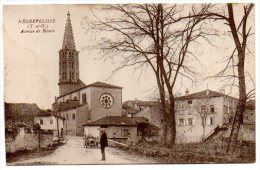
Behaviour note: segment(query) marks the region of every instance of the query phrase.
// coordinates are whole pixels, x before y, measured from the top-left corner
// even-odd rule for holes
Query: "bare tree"
[[[232,125],[232,128],[227,148],[226,147],[226,152],[231,154],[235,153],[237,146],[238,136],[241,125],[243,121],[243,116],[245,111],[246,105],[246,100],[254,95],[254,89],[249,91],[247,94],[246,89],[246,84],[245,79],[246,75],[245,66],[245,61],[247,53],[251,53],[249,49],[247,44],[248,38],[251,34],[251,26],[249,29],[247,21],[254,6],[254,4],[243,4],[243,17],[239,20],[238,16],[234,15],[233,4],[230,3],[226,5],[226,8],[228,15],[227,17],[225,14],[210,12],[205,15],[213,17],[210,19],[219,20],[223,20],[230,30],[231,35],[235,45],[235,49],[231,55],[226,61],[226,66],[214,77],[228,78],[226,79],[231,80],[231,89],[233,86],[237,86],[239,91],[239,98],[237,107]],[[237,79],[238,84],[235,83]]]
[[[201,37],[207,40],[207,35],[213,34],[208,30],[203,28],[203,22],[206,17],[201,14],[207,11],[208,5],[203,5],[198,7],[181,5],[172,4],[168,5],[156,4],[141,4],[136,5],[112,5],[104,7],[113,14],[113,18],[108,16],[102,19],[92,12],[98,21],[92,24],[92,28],[101,32],[106,32],[107,37],[102,37],[102,42],[94,47],[101,49],[104,53],[104,57],[116,58],[122,62],[116,71],[126,67],[133,67],[142,70],[147,67],[152,70],[155,76],[159,91],[161,108],[164,119],[163,132],[163,143],[167,144],[167,131],[170,136],[170,146],[174,145],[176,136],[175,108],[174,89],[179,76],[186,78],[192,82],[195,78],[195,72],[186,64],[191,58],[198,60],[190,49],[191,43],[198,43],[198,39]],[[166,103],[166,95],[168,98],[169,104]],[[196,13],[201,15],[193,18]],[[182,11],[188,11],[186,13]]]
[[[194,104],[193,109],[197,112],[200,117],[203,129],[202,138],[203,140],[205,137],[205,133],[206,127],[208,116],[212,113],[211,111],[211,107],[212,103],[210,97],[207,97],[203,98],[197,99],[195,103]]]

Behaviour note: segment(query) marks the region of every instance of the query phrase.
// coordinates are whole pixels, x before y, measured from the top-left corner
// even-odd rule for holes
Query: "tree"
[[[206,16],[201,15],[208,10],[208,5],[203,5],[198,7],[172,4],[168,5],[156,4],[139,4],[135,5],[110,5],[105,7],[113,16],[106,15],[103,19],[93,12],[97,20],[92,26],[93,30],[98,30],[99,35],[103,31],[110,36],[102,37],[102,42],[94,47],[100,49],[104,52],[104,56],[114,58],[120,56],[121,64],[116,71],[126,67],[133,67],[142,70],[145,68],[150,68],[154,74],[159,91],[161,108],[164,119],[163,130],[163,143],[167,144],[167,134],[170,134],[170,146],[174,145],[176,136],[175,107],[174,88],[179,77],[181,76],[191,81],[195,79],[195,72],[187,64],[190,58],[197,59],[190,49],[191,44],[197,42],[198,38],[202,37],[207,40],[207,35],[212,33],[208,30],[203,28],[203,22]],[[166,101],[166,96],[169,97],[169,105]],[[190,17],[196,14],[201,14],[196,17]]]
[[[205,132],[208,116],[212,113],[211,111],[211,107],[212,103],[210,97],[207,97],[203,98],[197,99],[195,103],[194,104],[194,110],[199,114],[201,121],[203,129],[202,137],[202,141],[205,137]]]
[[[254,89],[249,91],[248,93],[246,92],[245,73],[245,67],[246,51],[250,51],[247,46],[247,42],[248,38],[251,34],[251,28],[252,27],[248,28],[247,23],[249,16],[255,4],[247,4],[243,5],[243,14],[242,19],[239,20],[238,16],[234,15],[233,4],[229,3],[226,5],[228,16],[224,14],[219,13],[209,12],[205,14],[213,18],[210,19],[218,20],[222,20],[225,22],[224,24],[228,25],[233,40],[235,45],[235,48],[233,52],[230,57],[226,60],[227,62],[226,66],[214,77],[217,77],[233,79],[231,86],[238,86],[239,96],[238,103],[233,122],[228,144],[226,151],[228,153],[234,154],[237,147],[238,136],[241,125],[243,121],[243,116],[245,111],[246,105],[246,100],[254,95]],[[235,84],[235,79],[239,80],[238,81],[238,85]],[[230,75],[230,69],[232,73]]]

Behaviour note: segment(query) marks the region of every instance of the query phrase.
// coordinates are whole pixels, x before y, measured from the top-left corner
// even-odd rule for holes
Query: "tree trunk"
[[[246,87],[245,83],[244,66],[244,61],[245,55],[244,51],[240,51],[238,54],[239,61],[238,64],[238,68],[239,86],[239,99],[237,108],[234,119],[232,125],[231,133],[229,139],[228,145],[226,149],[226,152],[230,154],[235,154],[235,150],[237,149],[238,136],[239,134],[240,126],[243,122],[243,117],[246,106]]]
[[[161,113],[162,112],[164,122],[163,123],[163,129],[162,144],[165,146],[167,143],[167,125],[166,120],[168,120],[167,115],[165,100],[165,92],[163,80],[160,80],[160,78],[158,74],[157,76],[157,84],[159,88],[160,98],[160,102],[159,100],[158,104],[160,108]]]
[[[231,132],[226,150],[227,153],[232,154],[236,154],[237,145],[240,126],[243,122],[243,117],[246,106],[246,93],[245,74],[244,70],[245,58],[245,51],[246,47],[247,39],[249,32],[247,34],[246,30],[247,18],[250,12],[253,7],[253,4],[251,4],[248,9],[244,8],[245,12],[244,18],[242,22],[242,43],[240,43],[240,41],[235,23],[233,11],[233,6],[230,2],[230,4],[227,4],[229,16],[229,24],[236,48],[236,49],[238,53],[238,63],[237,67],[238,71],[239,91],[239,99],[236,112],[233,120]]]
[[[169,118],[170,122],[171,135],[170,144],[171,148],[175,143],[176,137],[176,127],[175,112],[175,100],[173,95],[172,92],[169,92],[170,102],[170,111],[169,115],[170,114]]]

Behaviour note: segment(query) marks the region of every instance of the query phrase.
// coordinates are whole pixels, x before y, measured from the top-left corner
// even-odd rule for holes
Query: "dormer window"
[[[192,104],[192,100],[188,100],[188,104]]]

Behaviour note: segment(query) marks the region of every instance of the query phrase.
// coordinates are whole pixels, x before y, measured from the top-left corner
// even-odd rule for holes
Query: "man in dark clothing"
[[[102,160],[105,161],[105,147],[107,147],[108,146],[107,135],[105,131],[103,129],[102,134],[100,140],[101,150],[102,156]]]

